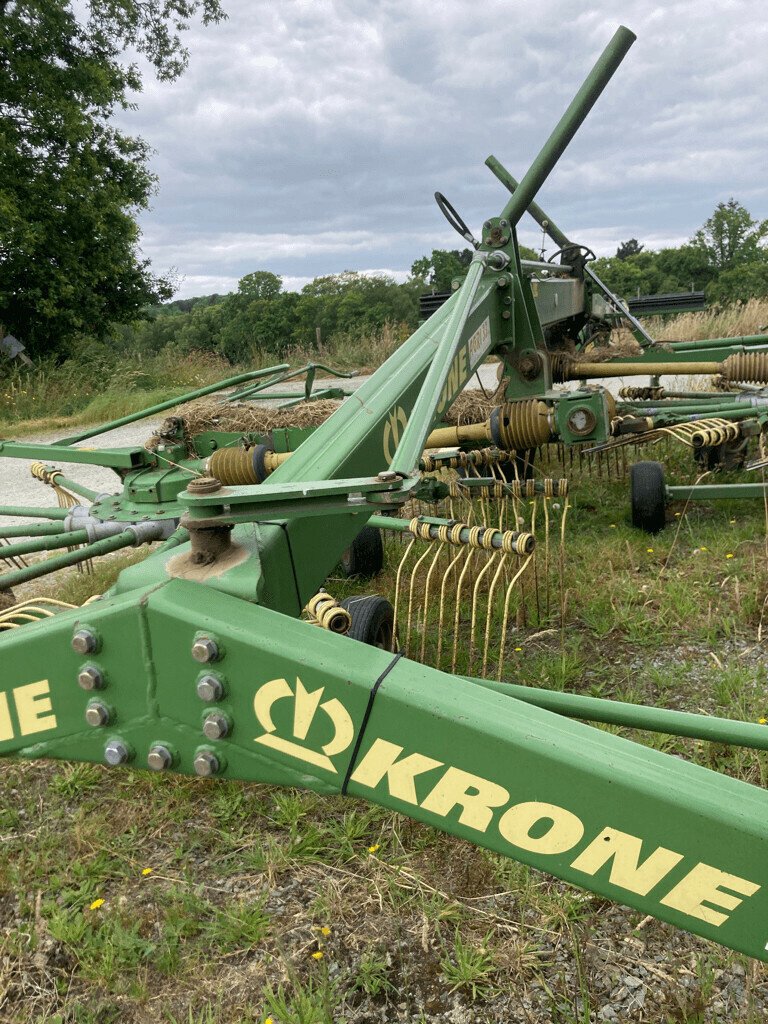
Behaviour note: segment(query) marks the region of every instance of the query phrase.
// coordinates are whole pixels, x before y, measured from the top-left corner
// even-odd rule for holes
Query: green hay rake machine
[[[620,27],[524,178],[518,183],[494,160],[491,167],[512,193],[499,216],[487,219],[478,241],[442,196],[440,206],[476,250],[467,274],[452,297],[348,400],[314,430],[284,427],[264,433],[212,429],[188,437],[182,417],[169,419],[150,445],[119,449],[78,448],[104,427],[52,445],[0,443],[0,456],[36,459],[35,474],[56,489],[63,508],[2,507],[1,513],[40,519],[3,530],[3,557],[14,565],[0,577],[7,610],[0,615],[0,755],[55,758],[300,787],[373,801],[761,960],[768,960],[768,797],[763,790],[584,724],[599,722],[767,750],[768,731],[759,725],[505,684],[502,668],[508,623],[525,608],[519,592],[537,555],[530,520],[540,506],[555,563],[568,507],[565,481],[530,478],[525,454],[549,444],[609,446],[699,424],[710,445],[762,427],[762,407],[706,397],[696,406],[637,407],[592,384],[561,392],[554,384],[620,375],[719,372],[732,380],[767,381],[764,337],[659,346],[591,271],[588,250],[571,242],[535,204],[535,195],[634,41],[632,33]],[[395,610],[381,597],[338,603],[321,588],[346,551],[358,565],[375,571],[378,555],[372,529],[410,536],[398,573],[397,615],[410,620],[417,597],[435,608],[422,633],[459,634],[450,599],[470,604],[468,654],[451,638],[428,666],[425,644],[399,651]],[[144,560],[125,568],[111,591],[77,609],[44,599],[14,603],[12,589],[58,568],[145,543],[158,544]],[[500,358],[507,393],[481,422],[448,423],[446,413],[488,354]],[[561,248],[559,263],[524,263],[520,258],[515,228],[529,210]],[[118,495],[94,494],[50,463],[110,466],[124,484]],[[604,326],[620,316],[636,336],[631,357],[593,342]],[[475,492],[486,513],[473,519],[424,514],[442,502],[466,508]],[[481,590],[497,610],[500,638],[475,613]],[[271,378],[262,371],[224,384],[240,386]],[[45,550],[64,552],[27,565],[27,556]]]

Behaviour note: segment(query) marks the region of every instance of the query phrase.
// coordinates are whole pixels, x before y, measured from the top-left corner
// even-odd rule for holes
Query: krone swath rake
[[[111,465],[126,483],[121,497],[95,495],[90,510],[49,510],[38,534],[42,551],[53,534],[58,547],[85,545],[49,560],[61,565],[150,540],[162,542],[145,560],[124,570],[110,593],[80,608],[22,604],[6,613],[0,633],[0,754],[30,758],[58,758],[297,786],[376,802],[752,956],[768,961],[768,796],[763,790],[583,724],[597,721],[767,749],[768,731],[756,725],[520,687],[431,667],[393,650],[390,634],[371,646],[342,635],[350,615],[320,591],[329,573],[368,525],[394,524],[447,545],[469,543],[519,561],[529,556],[533,539],[525,532],[419,517],[411,524],[392,515],[416,500],[432,500],[437,486],[425,448],[466,443],[517,451],[535,447],[558,435],[599,441],[613,431],[614,410],[605,391],[580,389],[561,397],[551,391],[553,378],[606,374],[605,364],[581,365],[557,354],[541,324],[558,324],[555,307],[577,319],[599,291],[582,250],[563,237],[567,265],[550,265],[539,281],[520,259],[515,228],[536,194],[635,38],[620,27],[520,184],[507,179],[512,194],[500,215],[486,221],[465,280],[456,291],[353,397],[282,459],[262,444],[234,446],[230,455],[186,466],[172,428],[153,451],[53,447],[58,460]],[[474,432],[440,426],[442,415],[489,353],[500,355],[517,401],[499,407]],[[0,577],[0,591],[39,575],[33,562]],[[654,374],[673,364],[667,349],[648,360],[645,350],[633,363]],[[46,459],[52,447],[5,444],[0,453]],[[41,465],[35,471],[61,490],[71,481]],[[29,541],[5,555],[30,554]]]

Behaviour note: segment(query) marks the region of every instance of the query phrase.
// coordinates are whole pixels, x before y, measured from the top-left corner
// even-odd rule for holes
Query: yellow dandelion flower
[[[650,547],[646,549],[647,553],[654,553],[654,549]]]
[[[705,552],[709,550],[708,549],[706,546],[702,546],[701,545],[700,550]]]
[[[153,868],[149,867],[142,869],[142,873],[141,871],[142,876],[147,876],[153,873]]]
[[[368,852],[372,854],[377,852],[380,848],[380,844],[374,844],[368,847]]]
[[[327,926],[322,926],[319,930],[321,934],[325,937],[331,936],[331,928]]]
[[[766,717],[762,717],[758,719],[758,724],[763,725],[764,725],[768,724],[768,719],[764,718]]]
[[[99,909],[106,901],[102,898],[98,898],[90,904],[89,909],[92,911]]]
[[[264,1024],[274,1024],[273,1018],[271,1017],[267,1017],[264,1022]]]
[[[522,647],[516,647],[513,649],[517,652],[521,652],[522,651]]]
[[[617,528],[617,524],[611,523],[610,526],[610,528],[614,529]]]
[[[734,557],[733,553],[727,553],[726,555],[726,559],[731,559]]]
[[[311,954],[312,958],[318,961],[322,959],[324,955],[325,954],[321,951],[317,951]]]

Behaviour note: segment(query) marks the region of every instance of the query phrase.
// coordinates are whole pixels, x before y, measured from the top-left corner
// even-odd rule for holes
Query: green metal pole
[[[289,364],[280,364],[275,366],[242,374],[196,390],[109,422],[102,424],[76,435],[53,442],[56,446],[69,446],[125,425],[132,423],[193,400],[265,375],[289,368]]]
[[[471,678],[482,686],[568,717],[679,736],[764,750],[768,750],[768,727],[757,724],[730,720],[659,708],[648,707],[593,697],[507,683],[497,683],[490,680]]]
[[[573,244],[565,234],[533,199],[529,204],[528,211],[539,225],[560,248],[568,248]],[[519,183],[514,177],[501,163],[495,156],[489,155],[485,162],[485,164],[513,195],[519,187]]]
[[[0,590],[6,590],[18,585],[51,573],[58,570],[136,544],[136,534],[129,529],[121,533],[70,552],[37,562],[30,566],[0,575]]]
[[[763,345],[768,346],[768,334],[759,334],[755,335],[709,339],[694,341],[668,342],[669,347],[675,352],[688,351],[695,351],[700,349],[724,347],[743,345],[751,347],[757,345]]]
[[[736,483],[732,484],[715,484],[677,485],[665,487],[667,496],[670,500],[721,500],[744,499],[763,499],[766,494],[766,485],[762,483]]]
[[[55,477],[55,483],[60,486],[92,502],[98,497],[99,492],[85,486],[70,478],[64,476],[56,472]]]
[[[390,467],[392,471],[409,477],[418,465],[424,449],[426,439],[431,430],[436,399],[442,392],[451,370],[453,359],[474,302],[475,294],[485,271],[487,254],[483,253],[474,256],[456,299],[424,380],[398,444]]]
[[[621,26],[614,35],[538,155],[504,208],[501,217],[508,220],[512,225],[516,224],[527,210],[542,185],[552,170],[637,37],[628,28]]]
[[[54,508],[43,508],[35,506],[0,506],[0,516],[13,516],[35,518],[43,518],[64,520],[70,513],[70,509]]]
[[[77,530],[64,533],[60,533],[54,536],[28,540],[5,546],[0,548],[0,558],[23,556],[41,551],[45,551],[82,544],[88,542],[88,534],[86,530]]]
[[[377,515],[372,515],[368,521],[369,526],[381,529],[404,533],[410,532],[409,527],[410,520]],[[439,530],[441,526],[457,525],[451,521],[428,517],[420,517],[420,522],[430,524],[430,539],[437,540],[439,536]],[[494,549],[498,550],[502,549],[504,533],[494,528],[486,528],[492,531],[491,544]],[[526,546],[526,553],[532,551],[535,543],[532,535],[518,532],[512,533],[515,539],[522,537],[530,538]],[[468,527],[464,527],[461,531],[459,537],[460,543],[464,544],[468,543],[472,530]]]
[[[17,526],[13,526],[0,530],[0,537],[6,538],[29,537],[45,537],[54,536],[62,532],[62,521],[42,524],[22,524]],[[67,517],[62,515],[61,520]]]

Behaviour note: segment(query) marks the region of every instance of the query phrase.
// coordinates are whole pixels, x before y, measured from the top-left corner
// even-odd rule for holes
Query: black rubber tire
[[[378,528],[366,526],[360,532],[342,556],[340,564],[343,573],[347,578],[356,577],[367,579],[374,577],[382,570],[384,563],[384,548],[381,532]]]
[[[350,629],[346,635],[359,641],[378,648],[391,651],[393,646],[394,608],[388,600],[380,596],[347,597],[340,605],[351,613],[352,621]]]
[[[632,525],[650,534],[658,533],[666,524],[666,492],[663,467],[660,463],[647,461],[633,464],[630,468],[630,492]]]

